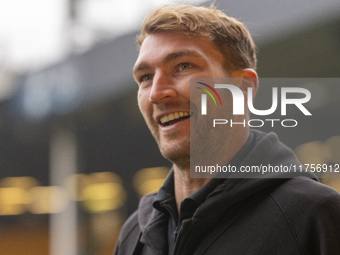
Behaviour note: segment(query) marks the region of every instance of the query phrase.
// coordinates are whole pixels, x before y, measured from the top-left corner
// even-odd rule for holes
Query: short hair
[[[213,5],[209,7],[185,5],[169,4],[160,6],[152,10],[146,18],[144,19],[140,33],[137,37],[138,42],[140,47],[147,36],[152,34],[168,32],[179,32],[184,33],[192,37],[206,37],[213,41],[224,57],[225,61],[224,65],[231,71],[240,69],[249,68],[256,69],[257,60],[256,57],[256,46],[247,28],[239,21],[234,18],[228,16],[221,11],[216,9]]]

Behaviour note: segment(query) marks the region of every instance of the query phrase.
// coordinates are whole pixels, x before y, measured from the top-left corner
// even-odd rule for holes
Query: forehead
[[[144,40],[140,49],[140,52],[135,64],[134,72],[142,65],[149,65],[156,64],[169,58],[169,56],[174,55],[178,56],[184,56],[199,57],[209,59],[209,58],[223,62],[223,57],[221,52],[217,48],[215,44],[210,40],[206,38],[200,37],[191,37],[187,35],[180,33],[161,33],[157,34],[152,34],[147,36]],[[190,54],[182,54],[186,52]],[[179,52],[179,55],[175,55]]]

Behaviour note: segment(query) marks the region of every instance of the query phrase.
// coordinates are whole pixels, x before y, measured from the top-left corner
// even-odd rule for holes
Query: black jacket
[[[176,242],[174,254],[185,255],[207,254],[211,255],[226,254],[231,255],[235,254],[288,255],[302,254],[306,255],[321,254],[340,254],[340,196],[338,192],[320,183],[311,174],[302,174],[298,177],[289,179],[278,178],[227,179],[212,192],[197,210],[192,219],[184,220]],[[168,215],[156,210],[152,205],[155,194],[143,196],[136,212],[127,220],[122,229],[114,255],[146,254],[161,255],[168,253],[167,238]],[[279,164],[283,163],[299,164],[291,150],[279,142],[275,134],[265,134],[256,132],[256,145],[244,160],[249,166],[249,162],[268,164]]]

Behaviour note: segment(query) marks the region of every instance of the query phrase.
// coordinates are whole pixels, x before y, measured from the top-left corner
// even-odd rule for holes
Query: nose
[[[175,97],[177,96],[177,92],[175,88],[175,85],[172,78],[168,75],[165,73],[161,72],[154,74],[153,81],[151,91],[149,97],[149,101],[154,104],[160,103]]]

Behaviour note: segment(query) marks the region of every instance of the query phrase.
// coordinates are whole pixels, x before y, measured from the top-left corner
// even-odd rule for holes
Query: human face
[[[133,75],[139,86],[138,95],[138,104],[141,112],[164,157],[175,163],[190,161],[190,121],[194,120],[196,111],[190,111],[190,109],[200,108],[190,100],[190,78],[220,78],[229,77],[227,72],[223,69],[224,58],[213,42],[205,38],[193,38],[180,33],[160,33],[148,35],[145,39],[141,47],[139,55],[133,70]]]

